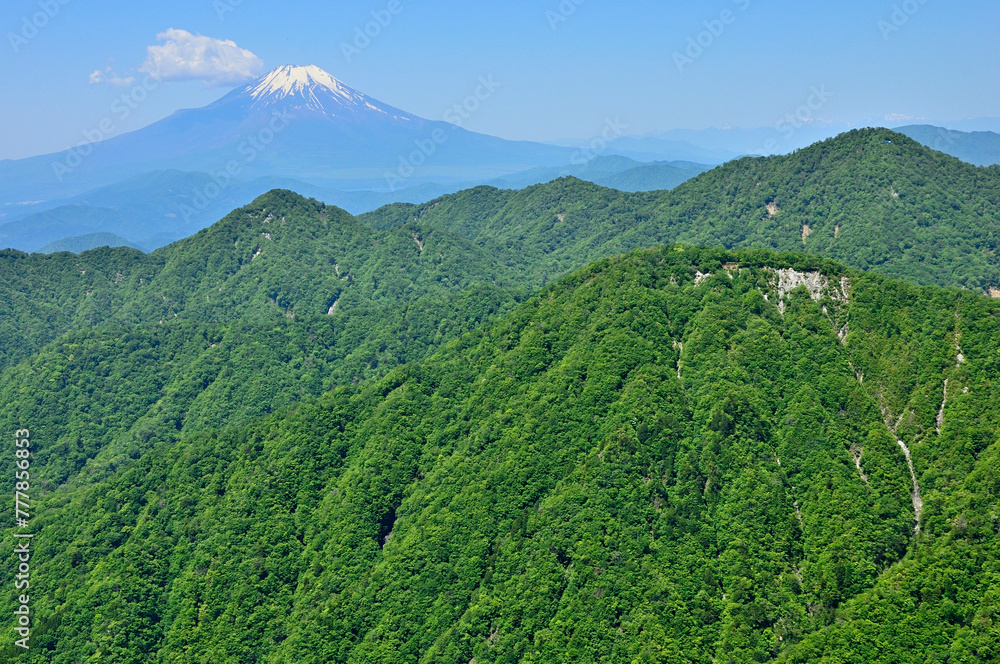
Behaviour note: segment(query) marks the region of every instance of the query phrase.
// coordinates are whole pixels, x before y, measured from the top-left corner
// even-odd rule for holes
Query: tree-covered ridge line
[[[626,194],[569,178],[515,192],[479,187],[418,206],[394,205],[356,219],[343,211],[281,191],[272,192],[194,236],[146,256],[128,250],[99,249],[79,255],[29,256],[13,250],[0,253],[0,368],[14,364],[60,334],[109,322],[127,325],[184,317],[202,321],[230,319],[250,301],[272,314],[305,315],[328,312],[345,284],[330,271],[360,269],[367,288],[363,297],[388,301],[428,294],[421,289],[491,283],[528,292],[594,260],[644,246],[678,242],[711,246],[752,246],[826,255],[847,264],[920,283],[973,289],[1000,296],[1000,269],[997,258],[1000,167],[975,168],[887,130],[861,130],[838,136],[785,157],[745,158],[709,171],[670,192]],[[442,248],[425,254],[417,250],[423,234],[436,234]],[[252,264],[258,254],[272,259],[266,270]],[[408,270],[419,278],[406,284],[398,272]],[[286,261],[297,261],[304,274],[292,274]],[[262,282],[251,292],[247,270]],[[387,274],[394,283],[378,284]]]
[[[680,200],[660,194],[626,195],[566,179],[518,193],[480,188],[442,199],[422,208],[396,206],[359,220],[343,211],[284,191],[274,191],[196,235],[147,256],[125,249],[45,256],[6,252],[0,258],[0,305],[7,313],[0,323],[0,389],[4,402],[0,425],[31,419],[47,431],[45,481],[57,486],[81,472],[91,480],[148,450],[196,429],[246,422],[335,386],[380,375],[393,365],[421,358],[441,343],[508,310],[521,296],[596,258],[661,241],[664,235],[683,234],[710,242],[733,241],[719,232],[740,227],[739,215],[708,221],[709,233],[700,232],[697,214],[682,212],[688,231],[664,230],[653,209],[684,207],[702,195],[705,210],[720,206],[712,191],[723,183],[732,201],[743,201],[745,184],[753,181],[760,214],[774,222],[801,191],[776,198],[763,187],[779,187],[794,165],[800,188],[838,192],[845,172],[861,183],[877,174],[884,180],[900,168],[907,177],[936,165],[956,179],[952,162],[912,143],[883,142],[884,131],[851,132],[787,158],[744,160],[703,175]],[[932,271],[940,282],[959,282],[956,272],[978,264],[975,253],[955,250],[964,257]],[[781,229],[765,228],[770,246],[784,243]],[[922,270],[936,259],[923,260],[924,240],[913,248]],[[791,248],[801,248],[794,228],[790,228]],[[822,228],[822,219],[805,239],[807,245]],[[985,223],[980,236],[989,244],[991,226]],[[990,169],[973,169],[977,177],[989,179]],[[881,150],[877,165],[864,160]]]
[[[362,219],[286,192],[272,192],[197,235],[148,256],[124,249],[45,257],[6,252],[0,258],[0,393],[0,428],[31,421],[40,434],[34,490],[58,535],[47,555],[59,571],[46,594],[43,633],[80,660],[244,661],[264,653],[275,661],[394,661],[389,653],[406,652],[434,661],[480,661],[676,660],[687,643],[691,659],[747,661],[774,656],[856,662],[878,650],[957,642],[952,659],[987,658],[995,622],[995,448],[996,304],[970,293],[918,288],[801,255],[670,247],[611,258],[605,256],[687,233],[698,241],[806,249],[825,232],[848,239],[847,224],[823,225],[853,205],[880,211],[860,220],[914,241],[874,268],[924,282],[970,287],[961,277],[991,265],[995,231],[990,169],[977,169],[973,187],[950,161],[874,132],[856,132],[783,160],[744,160],[710,172],[683,200],[656,194],[630,196],[565,179],[517,194],[480,187],[420,208],[394,207]],[[595,259],[605,259],[557,283],[507,317],[518,299]],[[952,225],[923,231],[915,212],[927,209]],[[222,600],[211,580],[241,591]],[[927,189],[937,167],[948,189]],[[459,340],[425,363],[419,361],[453,338]],[[875,232],[858,256],[886,239]],[[272,529],[275,514],[293,524]]]
[[[327,394],[247,426],[186,435],[94,485],[54,497],[39,510],[39,527],[48,535],[37,556],[51,561],[36,596],[43,626],[29,661],[395,662],[764,661],[890,662],[989,661],[999,641],[997,383],[1000,360],[1000,303],[967,292],[918,287],[802,255],[667,246],[603,260],[550,286],[498,321],[462,336],[426,360],[395,369],[383,378]],[[909,469],[896,437],[908,442],[924,503],[920,532],[915,535]]]
[[[80,475],[87,483],[190,431],[250,422],[280,408],[339,386],[384,374],[388,368],[422,357],[445,341],[509,310],[523,295],[479,248],[439,230],[416,226],[375,232],[343,211],[276,190],[189,239],[147,256],[131,250],[102,249],[79,256],[8,254],[0,258],[0,270],[15,277],[0,288],[12,300],[13,317],[1,321],[9,366],[0,375],[0,427],[15,428],[28,421],[39,431],[37,480],[46,492]]]
[[[64,253],[48,256],[11,251],[0,252],[0,303],[6,314],[0,324],[0,368],[16,363],[63,333],[94,328],[155,325],[178,319],[219,325],[244,318],[272,321],[283,316],[300,318],[325,315],[337,301],[339,310],[365,310],[385,304],[412,301],[431,295],[457,292],[482,285],[506,287],[493,259],[467,241],[432,228],[416,227],[377,233],[344,211],[283,191],[273,191],[196,235],[147,255],[128,249],[99,249],[76,256]]]
[[[529,255],[552,275],[565,271],[581,255],[591,260],[639,247],[678,242],[705,246],[754,247],[783,251],[804,251],[832,258],[850,266],[924,284],[1000,293],[1000,167],[978,168],[925,147],[899,133],[881,128],[853,131],[785,156],[740,159],[708,171],[668,192],[625,194],[568,178],[520,191],[504,191],[483,187],[443,197],[423,205],[393,204],[359,218],[377,229],[421,222],[466,237],[499,254]]]
[[[846,134],[785,157],[740,160],[708,172],[672,192],[626,194],[567,179],[513,193],[482,187],[439,199],[424,206],[392,206],[359,218],[287,192],[272,192],[197,235],[146,256],[125,250],[100,249],[80,255],[30,256],[10,251],[0,256],[0,368],[13,365],[62,333],[103,324],[157,323],[178,317],[217,322],[245,314],[270,319],[276,315],[309,316],[352,304],[338,297],[360,276],[365,287],[351,291],[363,301],[413,300],[430,293],[485,283],[527,292],[602,257],[641,247],[674,242],[733,247],[746,245],[824,254],[851,265],[922,283],[970,288],[1000,296],[1000,269],[997,264],[997,168],[974,168],[886,130],[866,130]],[[443,247],[416,256],[422,235],[436,235]],[[262,254],[269,267],[252,264]],[[290,261],[305,270],[293,274]]]

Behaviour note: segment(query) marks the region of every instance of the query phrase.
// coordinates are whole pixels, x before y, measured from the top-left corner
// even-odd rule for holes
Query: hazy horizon
[[[867,3],[853,0],[828,8],[787,3],[766,6],[756,0],[723,0],[699,7],[646,7],[634,0],[607,6],[585,0],[517,0],[498,7],[471,7],[451,1],[428,5],[406,0],[376,0],[339,8],[306,1],[278,7],[227,0],[184,1],[164,6],[137,6],[114,0],[94,9],[68,0],[16,0],[6,14],[6,54],[0,76],[5,95],[0,102],[0,159],[14,159],[55,152],[75,146],[107,117],[115,120],[111,136],[139,129],[182,109],[205,106],[256,75],[284,64],[316,64],[350,86],[384,102],[434,121],[476,92],[484,78],[496,86],[462,125],[470,130],[509,139],[555,141],[597,136],[608,119],[622,123],[629,135],[657,134],[677,129],[772,127],[808,108],[808,125],[833,128],[871,125],[938,124],[956,128],[991,128],[997,105],[997,44],[990,31],[1000,17],[1000,6],[964,0],[946,5],[928,0]],[[121,95],[132,97],[125,114]]]

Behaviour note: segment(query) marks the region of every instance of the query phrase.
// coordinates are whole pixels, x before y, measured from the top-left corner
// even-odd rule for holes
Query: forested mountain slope
[[[421,357],[443,342],[510,308],[522,290],[504,287],[519,275],[505,273],[480,248],[447,232],[415,226],[378,233],[345,212],[277,190],[188,239],[148,255],[129,249],[100,249],[77,256],[65,253],[48,256],[6,252],[0,258],[0,301],[5,310],[1,321],[0,428],[11,431],[28,421],[40,432],[36,471],[42,487],[56,488],[103,452],[101,463],[87,468],[88,477],[113,468],[158,444],[175,440],[182,432],[246,422],[339,385],[384,373],[387,368]],[[11,477],[2,478],[0,486],[11,486]]]
[[[997,246],[1000,241],[1000,168],[976,168],[923,147],[900,134],[880,129],[848,133],[785,157],[740,160],[709,171],[671,192],[627,194],[566,178],[518,192],[482,187],[445,197],[423,206],[394,205],[356,219],[336,208],[325,207],[287,192],[272,192],[206,230],[145,257],[125,250],[99,250],[76,257],[60,254],[44,259],[6,250],[0,257],[0,308],[0,369],[63,332],[108,320],[129,324],[174,316],[202,321],[228,319],[247,311],[247,299],[274,314],[324,313],[342,290],[349,297],[337,306],[347,308],[352,297],[337,269],[366,270],[363,275],[351,274],[347,282],[364,284],[352,292],[387,302],[443,285],[452,290],[457,283],[495,283],[528,290],[606,256],[642,246],[675,241],[709,245],[748,246],[804,251],[833,257],[858,268],[871,269],[916,282],[981,290],[1000,287]],[[435,234],[451,250],[423,253],[424,234]],[[258,249],[264,260],[253,261]]]
[[[742,160],[714,170],[670,193],[628,195],[567,178],[518,193],[478,187],[421,207],[394,206],[360,219],[288,192],[274,191],[192,237],[147,255],[124,249],[44,256],[5,252],[0,257],[0,358],[0,426],[12,428],[27,420],[46,433],[38,451],[41,477],[54,487],[83,473],[90,481],[185,433],[247,422],[333,387],[380,375],[395,365],[421,358],[443,342],[507,311],[518,297],[598,258],[676,238],[709,244],[770,246],[838,256],[845,262],[927,283],[996,289],[996,169],[975,169],[882,129],[850,133],[786,157]]]
[[[285,191],[274,191],[196,235],[150,254],[108,247],[77,255],[0,254],[0,430],[33,430],[32,487],[40,561],[36,661],[323,661],[771,661],[955,661],[987,661],[999,634],[997,563],[998,303],[971,292],[916,287],[803,256],[668,247],[607,259],[612,254],[669,240],[794,249],[836,256],[857,267],[981,292],[997,286],[997,169],[974,169],[881,129],[851,133],[783,158],[745,159],[711,171],[671,192],[629,195],[566,178],[518,193],[480,187],[416,207],[394,206],[361,218]],[[530,293],[597,258],[606,260],[566,278],[506,316]]]
[[[496,323],[465,335],[431,357],[358,387],[346,387],[248,426],[185,436],[95,484],[55,496],[36,508],[36,559],[46,563],[31,587],[38,620],[29,662],[556,662],[979,662],[995,658],[1000,635],[998,556],[1000,303],[972,293],[912,286],[816,258],[669,246],[602,261],[551,286]],[[0,546],[0,557],[11,558],[9,537]],[[2,596],[0,612],[11,615],[10,597]],[[9,566],[0,568],[0,583],[11,583]]]
[[[423,205],[392,205],[359,218],[379,229],[416,221],[461,235],[502,256],[511,248],[513,254],[530,256],[551,277],[578,266],[581,257],[591,260],[634,248],[672,242],[731,247],[752,247],[805,252],[831,257],[850,266],[924,284],[967,288],[981,292],[1000,287],[1000,167],[978,168],[925,147],[899,133],[879,128],[850,132],[785,156],[741,159],[713,169],[668,192],[625,194],[568,178],[517,192],[480,188],[447,196]]]

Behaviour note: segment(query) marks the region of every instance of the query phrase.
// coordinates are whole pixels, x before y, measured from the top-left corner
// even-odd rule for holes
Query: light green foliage
[[[419,206],[391,206],[360,219],[288,192],[274,191],[193,237],[152,253],[103,248],[77,255],[0,254],[0,432],[32,427],[34,649],[2,651],[3,661],[50,662],[720,662],[980,662],[1000,657],[1000,584],[998,558],[1000,304],[976,294],[925,285],[961,286],[977,291],[997,284],[997,169],[972,169],[883,130],[865,130],[780,158],[741,160],[713,170],[671,192],[628,195],[567,179],[515,193],[482,187]],[[735,252],[672,245],[609,258],[611,254],[677,240],[747,248]],[[861,273],[825,258],[773,253],[774,248],[818,253],[873,272]],[[910,451],[921,499],[916,500],[902,444]],[[15,567],[0,565],[0,585],[10,588]],[[11,622],[0,621],[2,648],[12,642]],[[0,593],[0,615],[11,615],[13,597]],[[13,560],[8,537],[0,542],[0,560]],[[14,477],[3,474],[0,492],[10,496]]]
[[[923,284],[983,290],[1000,286],[1000,167],[978,168],[924,147],[901,134],[880,128],[851,132],[785,156],[740,159],[709,171],[668,192],[626,194],[569,178],[515,192],[481,188],[447,196],[423,205],[393,205],[360,217],[378,229],[414,221],[447,230],[473,240],[501,256],[512,246],[511,261],[526,257],[532,268],[551,278],[586,262],[635,248],[677,242],[710,246],[753,247],[784,251],[804,251],[833,258],[849,266]]]
[[[174,444],[149,451],[97,483],[54,495],[37,509],[38,559],[48,561],[33,590],[39,620],[36,648],[21,661],[208,662],[732,662],[785,661],[872,662],[985,661],[994,656],[998,633],[997,372],[1000,367],[1000,305],[975,294],[918,287],[845,269],[828,260],[753,250],[734,252],[669,246],[601,261],[542,291],[497,322],[464,335],[425,360],[292,407],[252,424],[216,432],[182,434]],[[777,270],[825,274],[826,282],[812,294],[802,285],[780,296]],[[909,468],[889,426],[909,444],[925,505],[916,534]],[[940,435],[936,420],[945,378],[950,386]]]
[[[0,321],[0,367],[8,366],[0,376],[0,429],[12,431],[27,422],[38,432],[37,479],[46,491],[70,480],[93,481],[157,445],[173,442],[186,432],[248,422],[334,387],[383,374],[391,367],[423,356],[440,344],[509,309],[520,295],[488,256],[468,242],[442,231],[415,226],[378,233],[342,211],[277,190],[191,238],[146,256],[130,249],[101,249],[78,255],[45,256],[8,252],[0,258],[0,271],[11,277],[0,288],[0,301],[8,301],[11,314]],[[2,476],[0,487],[11,487],[12,477]]]

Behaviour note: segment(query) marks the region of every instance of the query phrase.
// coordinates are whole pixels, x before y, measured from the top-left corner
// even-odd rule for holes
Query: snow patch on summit
[[[326,71],[316,66],[295,66],[287,65],[277,68],[247,87],[242,91],[254,99],[256,103],[269,104],[284,100],[290,97],[300,99],[305,102],[303,107],[330,114],[336,107],[358,109],[363,108],[380,113],[387,114],[385,110],[371,103],[366,96],[344,84]]]

